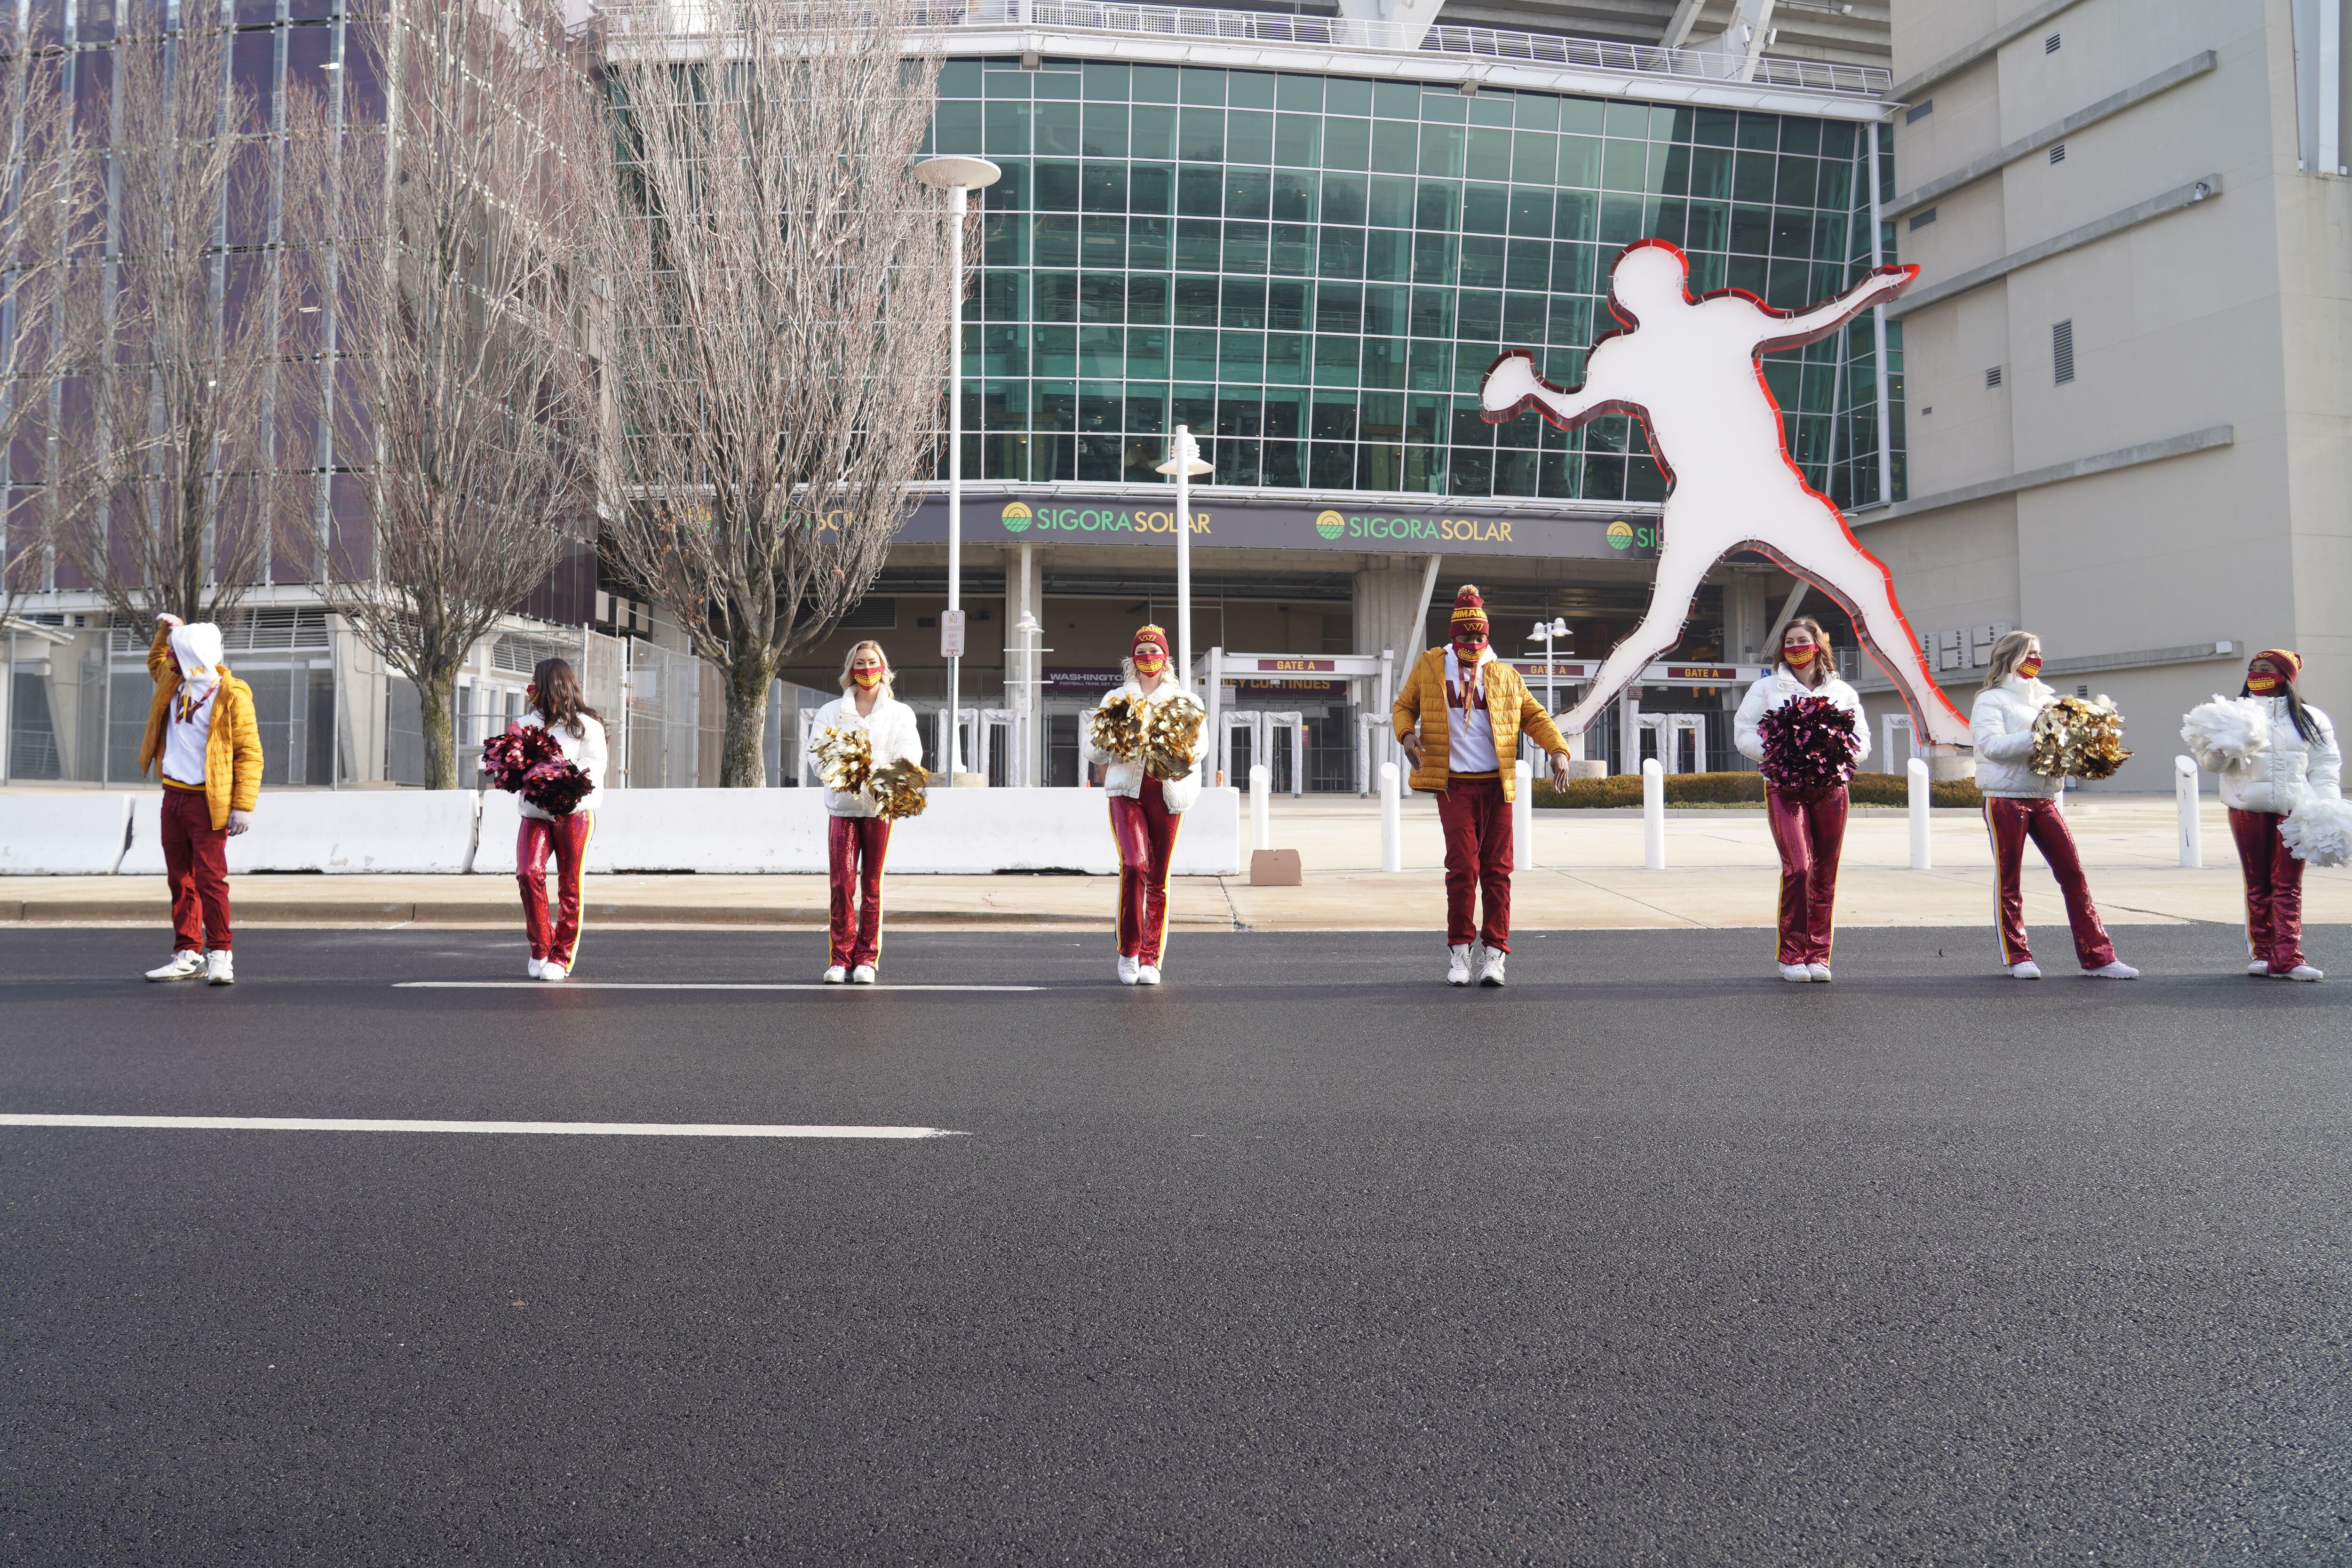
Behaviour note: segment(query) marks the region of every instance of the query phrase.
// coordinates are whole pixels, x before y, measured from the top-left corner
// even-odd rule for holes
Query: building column
[[[1355,652],[1377,658],[1384,649],[1393,652],[1392,679],[1400,681],[1412,658],[1422,651],[1428,609],[1433,594],[1439,556],[1369,556],[1354,576],[1353,614]]]
[[[1042,680],[1042,634],[1033,641],[1016,631],[1008,642],[1022,650],[1006,654],[1007,704],[1016,715],[1016,761],[1010,782],[1017,786],[1033,786],[1044,782],[1047,747],[1045,713],[1039,684]],[[1008,619],[1014,629],[1033,616],[1042,627],[1044,621],[1041,574],[1034,544],[1024,542],[1014,547],[1014,559],[1008,563]]]

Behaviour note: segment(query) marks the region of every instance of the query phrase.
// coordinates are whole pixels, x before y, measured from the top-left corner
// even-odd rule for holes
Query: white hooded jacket
[[[2058,693],[2047,684],[2011,673],[1998,685],[1982,689],[1972,707],[1970,721],[1976,762],[1976,781],[1980,793],[1989,798],[2046,799],[2056,797],[2063,790],[2063,779],[2036,773],[2028,764],[2034,747],[2033,725],[2042,710],[2056,700]]]
[[[2221,770],[2218,774],[2219,792],[2225,807],[2286,816],[2311,799],[2341,799],[2342,757],[2331,722],[2323,711],[2305,703],[2305,712],[2320,734],[2317,742],[2306,740],[2294,725],[2284,697],[2255,698],[2270,710],[2270,743],[2248,768]]]
[[[1779,665],[1750,687],[1734,718],[1734,742],[1736,749],[1749,760],[1761,762],[1764,751],[1759,724],[1762,717],[1801,696],[1824,697],[1853,715],[1858,742],[1854,756],[1857,765],[1870,755],[1869,723],[1854,689],[1841,678],[1832,674],[1818,687],[1808,686],[1782,665]]]
[[[550,731],[565,758],[578,765],[587,776],[592,787],[571,814],[577,816],[594,811],[601,804],[601,786],[607,762],[607,742],[604,729],[598,720],[583,713],[576,721],[583,732],[576,737],[568,724],[552,727]],[[518,804],[521,816],[541,820],[555,820],[553,816],[519,794]],[[538,711],[527,712],[518,722],[524,727],[549,728]]]
[[[1108,765],[1103,786],[1108,795],[1139,799],[1146,773],[1141,762],[1124,760],[1095,750],[1091,742],[1094,711],[1081,718],[1089,763]],[[1183,813],[1197,798],[1202,787],[1200,758],[1196,756],[1191,771],[1181,778],[1161,781],[1162,801],[1171,815]],[[1156,689],[1147,698],[1132,678],[1105,697],[1105,703],[1120,697],[1139,698],[1155,707],[1177,695],[1191,695],[1171,677],[1163,677]],[[1202,751],[1206,750],[1207,739],[1204,731]]]
[[[871,715],[859,716],[853,696],[846,694],[819,709],[814,721],[816,732],[827,728],[868,731],[873,766],[879,768],[898,762],[921,763],[923,752],[919,724],[913,710],[887,691],[877,694]],[[869,790],[844,794],[828,788],[824,792],[824,804],[829,816],[851,818],[870,818],[879,814],[877,803]],[[814,755],[808,764],[813,773],[817,771]]]

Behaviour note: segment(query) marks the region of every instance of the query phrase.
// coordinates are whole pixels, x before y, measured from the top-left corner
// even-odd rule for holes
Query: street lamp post
[[[1557,710],[1557,673],[1554,654],[1554,638],[1570,636],[1570,628],[1563,617],[1555,617],[1549,622],[1538,622],[1526,639],[1531,642],[1540,638],[1544,644],[1547,678],[1547,709]]]
[[[1191,571],[1189,542],[1190,479],[1212,472],[1211,465],[1199,457],[1199,446],[1185,425],[1176,427],[1168,459],[1155,469],[1176,479],[1175,526],[1177,540],[1177,664],[1180,680],[1189,685],[1192,679]]]
[[[947,608],[941,619],[942,654],[948,660],[949,710],[947,766],[950,786],[963,769],[960,723],[960,668],[964,638],[963,614],[961,605],[961,309],[965,287],[963,235],[970,192],[994,184],[1001,176],[1001,167],[983,158],[949,155],[931,157],[916,165],[913,173],[921,183],[947,191],[951,227],[952,292],[949,407],[949,548]]]

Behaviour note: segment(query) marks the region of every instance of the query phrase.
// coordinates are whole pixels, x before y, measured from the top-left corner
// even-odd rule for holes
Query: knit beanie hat
[[[1483,638],[1488,631],[1488,621],[1480,592],[1475,585],[1464,584],[1457,593],[1451,616],[1452,636],[1459,636],[1468,632]]]
[[[2302,662],[2297,653],[2283,648],[2268,648],[2257,652],[2250,662],[2267,660],[2279,669],[2286,681],[2292,683],[2298,679]]]
[[[1163,658],[1171,656],[1167,636],[1164,629],[1155,625],[1147,625],[1136,633],[1130,652],[1139,651],[1146,644],[1156,646]]]

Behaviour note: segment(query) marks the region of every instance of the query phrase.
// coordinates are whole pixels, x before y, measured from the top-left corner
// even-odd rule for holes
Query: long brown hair
[[[1780,646],[1773,650],[1774,664],[1789,670],[1793,677],[1815,689],[1825,683],[1835,674],[1833,651],[1828,634],[1818,620],[1811,616],[1801,616],[1792,618],[1780,632]],[[1801,674],[1787,664],[1785,650],[1788,632],[1801,628],[1807,629],[1812,637],[1817,652],[1810,675]]]
[[[2038,639],[2037,635],[2024,630],[2015,630],[2003,635],[1992,646],[1982,683],[1984,689],[1999,687],[2004,679],[2013,673]]]
[[[551,658],[541,660],[534,668],[531,679],[533,707],[547,728],[565,727],[577,739],[584,738],[583,718],[602,721],[600,713],[585,705],[582,687],[573,668],[563,658]]]

